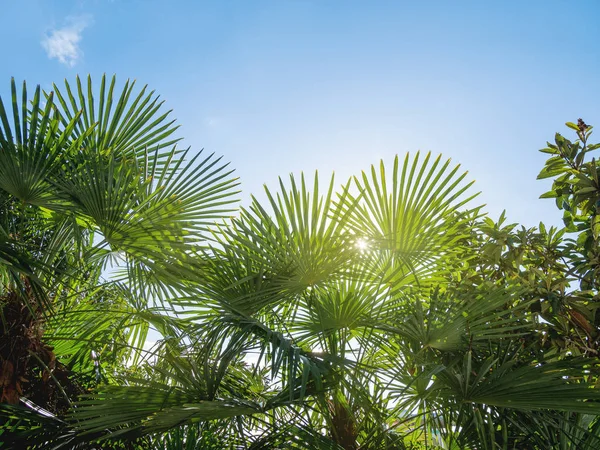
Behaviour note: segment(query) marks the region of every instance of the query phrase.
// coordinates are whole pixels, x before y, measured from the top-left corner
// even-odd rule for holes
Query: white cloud
[[[82,32],[91,22],[91,16],[83,15],[85,16],[67,17],[65,27],[50,30],[43,39],[41,43],[47,54],[50,59],[56,59],[63,64],[73,67],[83,55],[83,53],[79,45],[82,39]]]

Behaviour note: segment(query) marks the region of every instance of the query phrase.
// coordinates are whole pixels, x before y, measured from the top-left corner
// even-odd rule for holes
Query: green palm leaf
[[[178,127],[174,125],[175,120],[169,120],[170,111],[159,113],[164,102],[154,95],[154,91],[147,92],[147,86],[143,87],[139,93],[133,94],[136,82],[127,80],[120,93],[115,94],[116,76],[111,77],[107,90],[107,80],[104,74],[101,80],[98,98],[95,99],[91,76],[87,77],[86,88],[77,76],[75,89],[65,80],[64,92],[54,83],[53,90],[58,100],[56,108],[60,113],[63,126],[74,120],[76,124],[73,130],[73,138],[83,138],[83,148],[91,148],[105,154],[113,153],[141,157],[146,148],[163,148],[170,147],[181,139],[171,137]],[[93,133],[88,133],[89,128],[93,128]]]

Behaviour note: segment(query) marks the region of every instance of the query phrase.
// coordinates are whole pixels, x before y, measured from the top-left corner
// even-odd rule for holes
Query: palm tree
[[[85,391],[86,380],[71,381],[71,372],[98,372],[100,363],[121,367],[131,355],[130,349],[144,342],[150,324],[168,327],[168,317],[155,307],[164,288],[182,289],[202,272],[194,255],[200,251],[207,223],[229,211],[236,182],[219,159],[198,154],[186,162],[187,151],[179,151],[172,136],[177,128],[168,118],[169,112],[161,112],[162,102],[145,87],[133,96],[135,82],[126,82],[118,96],[115,92],[116,79],[102,78],[99,99],[94,99],[90,78],[85,89],[78,77],[75,94],[67,82],[64,95],[56,85],[51,93],[42,93],[38,85],[31,100],[24,83],[20,102],[14,79],[12,83],[12,116],[0,99],[0,271],[0,302],[3,322],[0,356],[2,401],[17,405],[21,397],[35,397],[44,407],[57,411],[69,406],[72,397]],[[65,382],[73,392],[64,392]],[[112,277],[105,277],[112,267]]]
[[[597,448],[600,434],[596,364],[585,358],[568,358],[546,345],[549,326],[539,321],[536,308],[548,276],[565,288],[564,267],[557,257],[546,267],[547,249],[560,247],[561,234],[543,229],[518,232],[484,216],[460,167],[431,154],[396,159],[389,169],[383,163],[337,187],[333,176],[323,191],[319,175],[281,180],[278,190],[266,189],[266,203],[254,200],[231,218],[231,202],[235,181],[219,160],[197,156],[188,162],[171,137],[175,128],[151,93],[129,98],[134,87],[127,82],[112,112],[114,78],[107,93],[102,79],[97,110],[90,79],[85,90],[78,79],[75,95],[67,84],[65,96],[55,86],[42,112],[39,92],[15,114],[12,126],[1,103],[0,189],[4,197],[2,245],[3,312],[18,304],[24,313],[12,321],[37,332],[35,346],[2,357],[2,363],[25,360],[40,371],[41,385],[51,383],[63,405],[34,398],[40,386],[15,387],[21,378],[2,377],[2,388],[13,395],[1,409],[5,442],[24,442],[32,448],[77,448],[412,449]],[[150,326],[163,337],[150,352],[142,349]]]

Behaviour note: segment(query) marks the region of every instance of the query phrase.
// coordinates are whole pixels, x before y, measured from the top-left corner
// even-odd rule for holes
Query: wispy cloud
[[[49,58],[56,59],[61,63],[73,68],[83,55],[80,45],[83,30],[92,23],[92,16],[86,15],[80,16],[71,16],[66,19],[66,25],[61,28],[53,29],[46,34],[41,43]]]

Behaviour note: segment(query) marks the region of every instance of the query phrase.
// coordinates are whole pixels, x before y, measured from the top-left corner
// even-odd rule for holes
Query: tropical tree
[[[115,94],[116,78],[101,80],[99,98],[94,98],[89,77],[86,90],[78,78],[76,92],[66,83],[64,93],[56,85],[51,93],[42,93],[38,85],[31,100],[24,83],[20,97],[14,79],[11,86],[12,116],[0,100],[0,305],[2,313],[2,333],[0,343],[1,401],[16,405],[23,397],[52,412],[65,412],[77,396],[102,379],[107,380],[115,370],[120,371],[145,340],[150,324],[167,331],[171,328],[168,308],[158,307],[163,289],[182,289],[202,272],[198,257],[207,225],[215,218],[228,214],[236,182],[219,159],[198,155],[186,162],[186,151],[177,150],[172,136],[177,127],[168,118],[170,112],[161,112],[162,102],[145,88],[133,95],[135,83],[126,82],[119,95]]]
[[[114,97],[115,79],[96,96],[89,78],[86,88],[77,79],[76,88],[36,94],[18,107],[16,86],[12,87],[13,119],[0,102],[0,188],[3,201],[1,234],[3,335],[0,347],[3,397],[1,438],[7,447],[56,448],[435,449],[596,449],[599,443],[600,392],[597,388],[595,280],[597,165],[583,160],[596,146],[587,144],[591,127],[575,124],[580,143],[572,143],[559,136],[547,151],[555,154],[540,175],[557,177],[552,193],[569,213],[563,231],[541,225],[531,230],[488,218],[477,204],[467,173],[440,156],[418,154],[376,166],[338,186],[333,178],[293,176],[266,192],[266,203],[254,199],[234,215],[230,207],[237,181],[218,159],[193,157],[176,149],[175,127],[151,92],[132,95],[134,84],[126,83],[120,95]],[[151,350],[143,349],[150,327],[162,337]],[[568,232],[580,233],[577,241],[565,238]],[[20,347],[8,344],[19,337]]]

